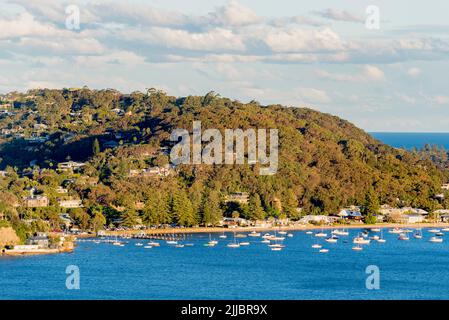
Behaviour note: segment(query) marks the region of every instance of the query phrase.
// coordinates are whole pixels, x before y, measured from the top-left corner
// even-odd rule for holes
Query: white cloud
[[[301,88],[297,88],[297,91],[302,99],[303,99],[307,102],[312,103],[328,103],[331,101],[328,95],[325,91],[318,89],[314,88],[310,88],[300,87]]]
[[[358,74],[331,73],[324,70],[317,70],[316,75],[321,78],[335,81],[348,82],[356,82],[379,81],[385,81],[385,75],[383,71],[379,67],[370,65],[363,66]]]
[[[367,65],[363,67],[363,73],[369,80],[380,81],[384,80],[385,79],[385,75],[383,71],[378,67],[370,65]]]
[[[254,11],[247,7],[242,5],[238,1],[232,0],[225,5],[219,8],[215,11],[209,14],[210,18],[210,22],[213,24],[215,23],[224,26],[243,26],[247,25],[256,24],[262,21],[262,18],[257,15]]]
[[[129,40],[143,41],[149,44],[156,45],[167,48],[179,48],[194,51],[207,51],[222,50],[241,51],[245,49],[245,45],[241,37],[237,35],[230,30],[220,28],[216,28],[203,33],[193,33],[185,30],[159,27],[152,27],[147,29],[136,29],[123,31],[122,36]]]
[[[324,18],[337,21],[352,22],[364,22],[364,18],[362,16],[354,14],[344,10],[326,9],[327,10],[318,11],[314,11],[313,13],[323,18]]]
[[[413,78],[416,78],[421,75],[421,69],[414,67],[410,68],[406,71],[407,75]]]
[[[449,96],[443,95],[437,95],[432,98],[432,100],[433,102],[440,105],[449,105]]]
[[[321,30],[303,30],[296,28],[291,28],[286,30],[280,29],[273,29],[268,32],[264,39],[265,42],[272,51],[277,52],[306,52],[343,50],[345,46],[337,33],[328,28],[325,28]]]

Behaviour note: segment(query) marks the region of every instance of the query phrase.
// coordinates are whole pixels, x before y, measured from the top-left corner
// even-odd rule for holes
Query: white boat
[[[438,232],[434,234],[437,236],[444,236],[444,233],[442,232]]]
[[[268,244],[270,243],[270,240],[266,239],[265,239],[261,241],[261,243]]]
[[[387,232],[394,234],[399,234],[404,232],[402,229],[398,228],[395,228],[391,229]]]
[[[375,236],[370,237],[370,239],[376,241],[380,239],[381,238],[377,235],[373,235]]]
[[[442,228],[441,231],[448,232],[449,232],[449,228],[447,226],[446,228]]]
[[[352,247],[352,250],[356,251],[360,251],[363,250],[363,247],[359,246],[356,246]]]
[[[329,249],[320,249],[319,252],[321,253],[325,253],[329,252]]]
[[[143,246],[143,244],[141,243],[136,243],[135,246]]]
[[[112,245],[117,246],[121,246],[122,244],[122,243],[117,241],[112,243],[114,244]]]
[[[322,247],[322,245],[318,244],[314,244],[313,243],[312,248],[317,249],[323,248]]]
[[[146,249],[150,249],[154,247],[148,245],[143,247]]]
[[[279,231],[278,233],[281,235],[285,235],[288,233],[285,231]]]
[[[405,234],[407,233],[402,233],[398,236],[398,240],[407,241],[409,240],[409,237]]]
[[[316,232],[315,237],[327,237],[327,233],[321,232],[317,233]]]
[[[364,237],[358,236],[354,238],[353,241],[354,244],[369,244],[371,240],[363,238]]]
[[[279,244],[270,244],[269,246],[270,248],[279,247],[283,248],[286,246]]]
[[[166,244],[173,245],[177,245],[178,243],[178,241],[173,240],[170,240],[166,241]]]
[[[253,237],[260,237],[261,235],[261,234],[254,231],[250,233],[249,232],[248,236]]]
[[[219,236],[219,238],[224,239],[225,239],[228,237],[224,234],[223,234]]]
[[[227,244],[227,247],[232,248],[239,248],[240,246],[240,244],[236,242],[236,235],[234,232],[234,242],[232,243]]]
[[[99,244],[101,242],[99,240],[95,240],[93,241],[95,244]]]
[[[441,231],[438,229],[429,229],[428,232],[433,233],[438,233]]]
[[[213,247],[217,244],[215,244],[208,242],[209,243],[205,243],[204,246],[209,247]]]
[[[331,243],[337,243],[338,239],[334,237],[330,237],[330,238],[325,239],[326,242]]]
[[[306,234],[310,235],[314,233],[311,231],[306,231]]]
[[[238,234],[234,237],[239,238],[245,238],[248,236],[245,234]]]
[[[182,248],[185,246],[182,244],[178,244],[174,246],[177,248]]]
[[[272,237],[272,235],[268,233],[266,233],[261,237],[263,238],[267,238]]]
[[[414,238],[418,239],[422,239],[423,235],[422,237],[422,231],[421,229],[417,229],[415,233],[413,235]]]
[[[250,242],[242,242],[241,241],[240,246],[249,246],[250,244]]]
[[[376,241],[379,243],[385,243],[386,241],[386,239],[380,238]]]
[[[272,247],[271,250],[274,251],[280,251],[284,248],[280,247]]]
[[[443,238],[439,237],[431,237],[429,241],[435,243],[441,243],[443,242]]]
[[[379,232],[382,230],[379,228],[374,228],[370,229],[372,232]]]
[[[349,234],[349,232],[342,229],[336,229],[332,231],[332,234],[340,236],[348,236]]]
[[[293,234],[292,233],[288,233],[287,236],[287,237],[291,237],[289,238],[293,237]]]

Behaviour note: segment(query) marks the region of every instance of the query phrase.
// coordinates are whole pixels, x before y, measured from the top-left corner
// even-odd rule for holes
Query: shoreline
[[[185,234],[208,233],[213,233],[250,232],[254,231],[258,232],[269,231],[296,231],[319,230],[323,229],[327,230],[332,229],[353,229],[392,228],[410,228],[414,229],[419,228],[449,227],[449,223],[444,223],[441,222],[437,223],[423,223],[409,224],[393,223],[371,224],[332,225],[324,225],[322,226],[306,225],[278,226],[274,227],[242,227],[232,228],[210,227],[182,228],[151,229],[143,230],[132,230],[110,231],[104,231],[103,236],[130,236],[143,233],[147,235]],[[81,238],[90,237],[96,237],[96,235],[89,235]]]
[[[27,250],[13,250],[15,249],[10,250],[6,250],[2,252],[1,252],[0,256],[20,256],[41,255],[52,254],[65,253],[69,253],[74,251],[74,248],[65,248],[63,249],[47,249]]]

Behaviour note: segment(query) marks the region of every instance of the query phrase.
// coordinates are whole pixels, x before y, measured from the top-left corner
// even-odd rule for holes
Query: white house
[[[78,199],[71,199],[67,200],[58,200],[58,203],[60,207],[65,208],[78,208],[83,207],[82,202],[82,200]]]
[[[404,223],[420,223],[424,222],[425,218],[423,215],[417,214],[405,214],[401,216],[400,220]]]
[[[77,170],[85,166],[85,163],[81,163],[72,161],[67,161],[69,162],[63,162],[58,164],[58,168],[63,171],[72,170]]]
[[[298,221],[301,223],[307,224],[308,223],[324,223],[328,224],[329,223],[333,223],[335,220],[335,218],[323,215],[308,215],[303,217]]]

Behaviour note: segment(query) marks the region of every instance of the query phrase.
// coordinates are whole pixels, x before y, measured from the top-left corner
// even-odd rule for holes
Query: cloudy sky
[[[114,88],[127,92],[153,87],[162,89],[173,95],[204,94],[211,90],[241,101],[257,100],[264,104],[279,103],[290,106],[307,106],[342,117],[369,131],[432,131],[449,132],[449,2],[445,0],[411,1],[321,0],[309,1],[287,0],[185,0],[109,1],[0,0],[0,93],[39,87],[61,88],[87,85],[91,88]],[[375,13],[366,10],[371,4],[379,8],[379,29],[375,28]],[[80,25],[78,30],[73,18],[79,8]]]

